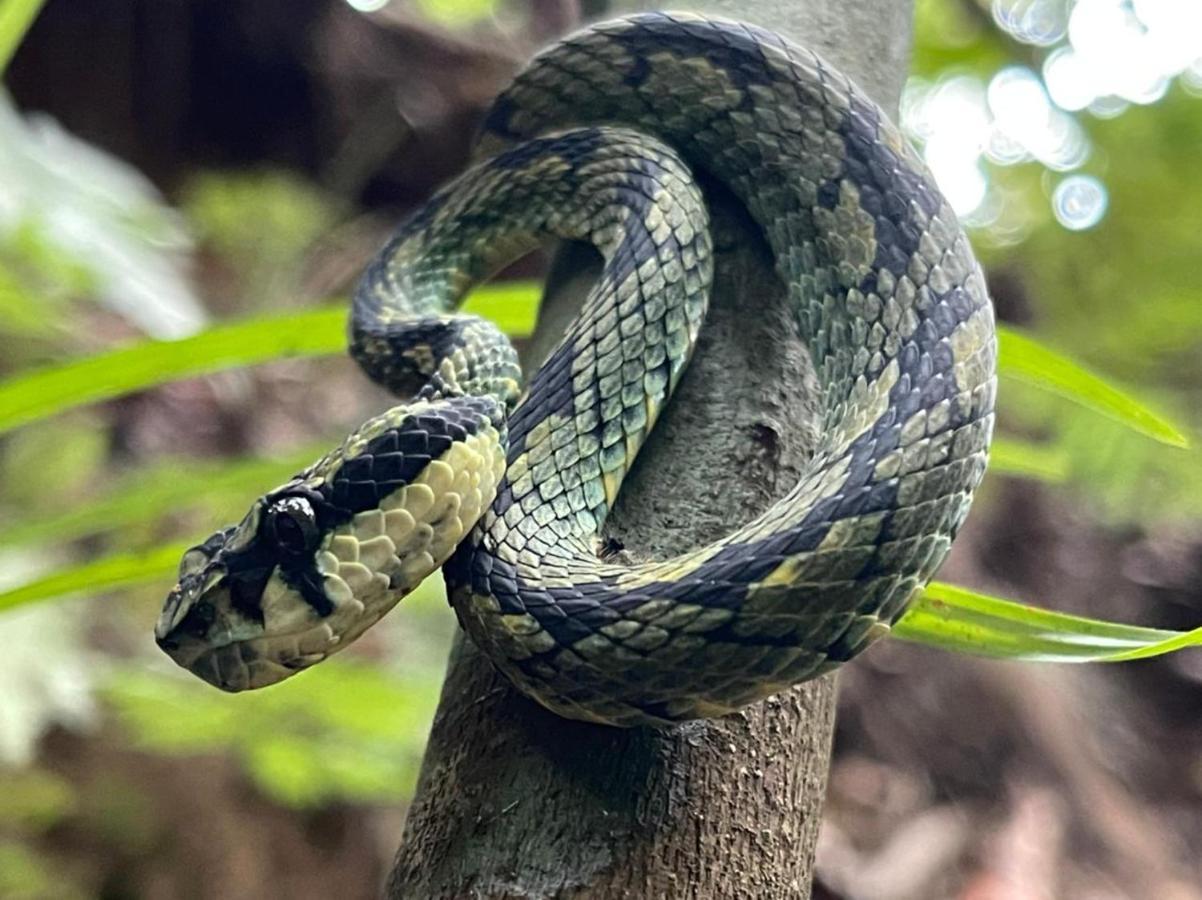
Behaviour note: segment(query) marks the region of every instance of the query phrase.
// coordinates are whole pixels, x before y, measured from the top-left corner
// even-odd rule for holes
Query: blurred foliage
[[[1158,524],[1196,522],[1202,505],[1202,463],[1195,438],[1193,450],[1170,451],[1114,422],[1085,414],[1021,383],[1011,382],[1005,386],[1008,413],[1012,426],[1045,437],[1041,445],[1046,453],[1063,463],[1068,485],[1096,516],[1116,526],[1135,524],[1150,528]],[[1185,420],[1197,428],[1196,411],[1184,412],[1186,401],[1176,390],[1141,387],[1141,395],[1152,397],[1160,410],[1182,405]]]
[[[500,5],[499,0],[416,0],[416,6],[425,18],[442,25],[452,27],[463,27],[493,16]]]
[[[0,6],[0,74],[4,71],[8,63],[42,6],[44,0],[5,0]]]
[[[0,839],[0,895],[9,900],[71,900],[86,896],[82,891],[70,884],[53,864],[41,857],[27,845],[16,841],[7,841]]]
[[[428,724],[436,708],[440,672],[410,673],[403,679],[366,664],[332,660],[305,678],[232,699],[191,678],[165,677],[137,669],[121,669],[109,679],[101,694],[140,747],[158,752],[191,754],[224,750],[235,752],[261,789],[288,806],[314,806],[336,800],[388,805],[408,798],[417,780]]]
[[[54,825],[75,809],[75,797],[72,787],[60,777],[34,768],[17,770],[0,770],[0,830],[20,830],[30,832],[42,832]]]
[[[0,172],[4,186],[0,215],[0,297],[8,296],[8,306],[23,298],[39,310],[44,287],[55,307],[70,299],[98,304],[121,318],[129,327],[159,337],[178,337],[198,328],[206,315],[184,271],[193,245],[178,211],[165,204],[154,186],[132,166],[71,135],[49,117],[34,113],[23,115],[14,109],[7,95],[0,90]],[[52,312],[46,327],[56,329],[62,343],[94,348],[89,331],[67,326],[65,307],[56,318]],[[15,361],[30,362],[30,351],[15,340],[5,345]],[[53,347],[42,345],[31,359],[54,358]],[[29,329],[0,323],[0,336]],[[17,322],[29,319],[18,313]]]
[[[26,340],[31,339],[44,341],[66,332],[67,326],[65,308],[68,301],[91,291],[95,286],[88,268],[71,257],[59,254],[41,234],[35,222],[26,220],[0,235],[0,335]]]
[[[257,457],[216,461],[167,457],[112,479],[111,486],[91,499],[65,508],[58,506],[39,514],[16,517],[0,524],[0,546],[52,541],[66,542],[148,522],[162,522],[195,503],[208,518],[230,517],[245,505],[246,497],[283,482],[293,473],[320,456],[328,447],[323,443],[269,458]],[[26,434],[54,434],[52,422],[40,428],[16,432],[14,442]],[[1,474],[13,477],[25,470],[15,465]],[[66,434],[75,437],[76,431],[67,426]],[[88,439],[77,442],[87,448]],[[79,468],[86,473],[92,466]]]
[[[304,272],[304,253],[336,224],[339,211],[335,202],[310,183],[288,172],[267,170],[255,172],[206,172],[193,177],[183,192],[181,208],[206,248],[236,275],[237,300],[244,309],[248,298],[259,307],[278,305],[302,294],[300,279]]]
[[[43,467],[56,473],[61,496],[78,496],[84,493],[88,483],[107,461],[108,444],[105,434],[100,429],[80,428],[78,423],[60,420],[43,423],[40,427],[19,431],[6,441],[4,452],[0,457],[0,479],[5,487],[3,495],[6,503],[23,510],[24,516],[13,516],[12,520],[18,523],[44,509],[62,509],[56,497],[47,496],[44,483],[25,474]]]

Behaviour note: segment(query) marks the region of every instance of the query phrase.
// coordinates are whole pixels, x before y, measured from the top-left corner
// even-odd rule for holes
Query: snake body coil
[[[175,659],[218,686],[234,690],[274,682],[344,646],[443,562],[451,602],[470,637],[523,692],[564,716],[626,725],[722,714],[830,669],[885,633],[945,557],[985,468],[994,415],[996,335],[983,277],[957,220],[920,161],[880,110],[829,64],[776,34],[746,25],[677,14],[647,14],[597,25],[540,54],[497,101],[485,123],[480,162],[407,222],[371,265],[355,294],[351,351],[372,377],[415,400],[370,421],[325,458],[257,502],[240,525],[215,535],[188,555],[155,633]],[[796,487],[761,515],[719,541],[668,561],[626,564],[598,555],[598,534],[640,446],[683,372],[705,314],[712,267],[707,215],[691,167],[728,186],[763,230],[822,385],[822,438]],[[516,354],[491,323],[449,311],[469,286],[550,236],[591,241],[606,264],[580,315],[522,395]]]

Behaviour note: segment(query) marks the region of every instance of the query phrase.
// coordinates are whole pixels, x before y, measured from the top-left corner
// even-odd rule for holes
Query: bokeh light
[[[1005,167],[1034,161],[1054,173],[1073,173],[1087,163],[1092,146],[1079,114],[1105,119],[1120,115],[1133,104],[1144,105],[1160,101],[1176,79],[1187,92],[1202,96],[1202,3],[1197,0],[992,0],[991,13],[998,25],[1020,42],[1048,50],[1038,71],[1024,66],[1008,66],[987,79],[958,74],[934,84],[913,79],[903,101],[902,125],[923,145],[923,156],[957,213],[967,224],[979,227],[1004,219],[1006,201],[989,177],[989,164]],[[1105,215],[1107,191],[1096,176],[1063,177],[1051,197],[1054,214],[1064,227],[1078,230],[1094,226]]]
[[[1039,46],[1051,46],[1063,39],[1068,26],[1067,3],[1063,0],[1052,2],[1045,0],[994,0],[992,7],[993,18],[1002,28],[1024,42]]]
[[[1107,192],[1102,182],[1092,176],[1076,174],[1064,178],[1054,189],[1052,195],[1052,206],[1055,217],[1066,228],[1077,231],[1087,229],[1097,224],[1105,213],[1108,202]]]

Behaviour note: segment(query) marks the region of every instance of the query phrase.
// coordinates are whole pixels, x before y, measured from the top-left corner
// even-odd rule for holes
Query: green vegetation
[[[25,34],[40,10],[44,0],[6,0],[0,7],[0,74],[2,74]]]
[[[259,786],[283,804],[299,807],[314,806],[337,799],[367,803],[397,803],[410,795],[415,784],[425,743],[425,732],[438,696],[438,673],[412,674],[404,681],[370,665],[333,660],[329,677],[309,680],[307,684],[250,694],[235,703],[204,685],[127,668],[119,670],[104,689],[104,696],[140,747],[160,752],[189,754],[227,749],[235,752]]]

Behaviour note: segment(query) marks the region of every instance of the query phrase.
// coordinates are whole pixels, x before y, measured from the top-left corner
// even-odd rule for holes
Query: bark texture
[[[620,730],[561,720],[518,695],[468,641],[460,639],[454,649],[417,790],[388,886],[390,898],[808,898],[833,729],[835,689],[833,676],[809,682],[734,716],[660,730]],[[817,389],[808,357],[793,332],[783,287],[775,277],[766,245],[740,208],[716,186],[707,191],[714,220],[716,271],[714,296],[696,355],[623,488],[606,532],[640,556],[663,558],[716,538],[756,515],[791,487],[814,442]],[[893,0],[695,0],[670,6],[756,22],[812,47],[851,75],[886,108],[895,113],[909,54],[912,3]],[[559,252],[529,357],[535,364],[550,350],[581,303],[600,266],[592,249],[570,246]],[[625,2],[610,7],[615,14],[660,4]]]

